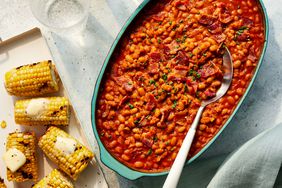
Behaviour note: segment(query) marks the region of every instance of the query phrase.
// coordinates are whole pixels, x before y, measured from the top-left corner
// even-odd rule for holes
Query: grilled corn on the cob
[[[32,64],[22,66],[15,68],[11,70],[5,74],[5,86],[7,91],[10,95],[21,96],[30,96],[28,97],[40,96],[44,94],[58,92],[59,88],[56,74],[54,69],[55,67],[49,59],[48,61],[44,61]]]
[[[17,171],[13,172],[9,169],[7,167],[7,179],[10,181],[23,182],[29,180],[31,180],[36,181],[38,177],[38,169],[36,157],[36,138],[34,133],[25,132],[25,133],[20,132],[16,132],[14,133],[10,133],[7,139],[6,148],[7,151],[11,149],[16,149],[23,153],[26,158],[26,161],[24,165],[20,167]]]
[[[34,126],[32,125],[60,125],[67,126],[69,122],[70,110],[69,102],[67,98],[63,97],[50,97],[46,98],[40,98],[21,100],[16,101],[15,107],[14,110],[15,117],[15,121],[17,124]]]
[[[94,156],[92,152],[71,136],[62,130],[56,127],[51,126],[47,131],[39,140],[39,146],[48,157],[59,166],[59,168],[67,174],[73,179],[76,180],[78,176],[87,166],[89,162]]]
[[[56,169],[54,169],[51,173],[42,179],[36,184],[31,188],[72,188],[74,187],[72,183],[65,177]]]
[[[0,176],[0,188],[6,188],[6,184],[5,186],[4,181]]]

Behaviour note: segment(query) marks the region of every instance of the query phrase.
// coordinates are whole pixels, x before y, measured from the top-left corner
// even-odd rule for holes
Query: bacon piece
[[[224,23],[225,24],[226,24],[232,21],[233,19],[231,12],[226,8],[225,4],[221,4],[221,10],[219,14],[219,18],[220,22]]]
[[[215,34],[214,37],[218,43],[221,43],[225,41],[226,37],[227,36],[223,33],[219,34]]]
[[[214,75],[220,72],[219,68],[214,65],[215,64],[209,63],[207,64],[205,64],[202,68],[198,70],[198,72],[201,76],[202,78],[206,78],[210,76]]]
[[[199,20],[198,22],[203,25],[212,25],[214,21],[214,18],[211,16],[206,15],[202,15]]]
[[[141,142],[147,146],[147,147],[151,148],[153,144],[154,140],[153,142],[153,139],[151,140],[147,138],[142,138]]]
[[[143,127],[149,125],[149,123],[148,119],[147,119],[143,117],[140,121],[139,124],[142,128]]]
[[[152,20],[153,19],[157,21],[163,21],[165,17],[165,14],[162,12],[161,12],[157,14],[152,16]]]
[[[126,102],[129,98],[130,97],[126,96],[124,97],[123,97],[118,106],[119,107]]]
[[[177,56],[174,58],[176,63],[178,64],[182,64],[187,65],[189,64],[189,59],[183,51],[179,51]]]
[[[255,62],[257,59],[256,55],[254,54],[256,54],[254,46],[252,46],[249,51],[249,55],[248,55],[247,59],[252,60],[250,61]]]
[[[250,53],[247,58],[248,59],[253,62],[256,62],[257,58],[257,57]]]
[[[188,71],[189,69],[189,67],[182,65],[177,65],[179,66],[175,66],[174,69],[177,70],[184,70]]]
[[[222,24],[218,21],[217,21],[212,24],[207,26],[207,27],[211,33],[215,34],[218,33],[222,33],[223,29],[222,28]]]
[[[187,5],[186,7],[187,3],[184,1],[179,1],[175,2],[175,7],[180,10],[185,11],[187,10]]]
[[[252,26],[254,22],[250,19],[246,17],[242,17],[242,25],[244,26],[251,27]]]
[[[204,94],[209,98],[211,98],[216,96],[216,92],[209,90],[211,89],[206,89],[208,90],[204,91]]]
[[[149,72],[147,73],[152,74],[157,74],[159,71],[159,63],[155,62],[150,62],[148,68]]]
[[[155,74],[159,72],[159,66],[158,62],[160,62],[161,58],[161,57],[160,53],[156,52],[151,53],[149,54],[150,60],[148,68],[150,74]]]
[[[133,87],[133,83],[131,79],[127,77],[123,76],[119,76],[121,77],[114,77],[114,81],[115,80],[117,84],[125,88],[125,90],[130,91],[132,91],[134,86]]]
[[[154,107],[155,108],[157,102],[153,94],[149,93],[147,95],[147,99],[146,110],[147,110],[151,111]]]
[[[236,40],[240,42],[245,42],[249,40],[250,40],[250,36],[246,33],[241,33],[243,34],[237,35]]]
[[[173,73],[169,74],[168,79],[169,80],[182,81],[186,81],[186,77],[189,69],[189,67],[181,65],[177,65],[179,66],[175,66],[173,70]]]
[[[186,77],[186,76],[188,72],[188,70],[181,69],[183,70],[179,69],[175,69],[174,72],[175,76],[178,77]]]
[[[190,94],[195,94],[196,93],[198,89],[198,85],[197,82],[192,79],[193,78],[189,76],[188,78],[187,76],[186,83],[188,86],[188,90]]]
[[[152,61],[159,62],[161,60],[161,56],[160,53],[156,52],[153,52],[149,54],[149,58],[150,57]]]
[[[170,54],[176,54],[180,49],[179,50],[179,45],[175,40],[169,44],[164,46],[164,51],[167,55]]]

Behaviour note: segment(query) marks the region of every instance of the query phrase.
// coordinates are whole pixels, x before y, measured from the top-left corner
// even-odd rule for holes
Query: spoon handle
[[[182,171],[184,164],[187,158],[191,145],[193,141],[194,137],[200,118],[205,107],[203,106],[201,106],[198,111],[196,116],[187,134],[186,135],[184,140],[179,151],[175,160],[170,170],[165,182],[163,186],[163,188],[176,188]]]

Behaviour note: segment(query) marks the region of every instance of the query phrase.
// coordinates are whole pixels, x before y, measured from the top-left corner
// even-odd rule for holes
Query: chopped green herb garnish
[[[167,75],[165,74],[162,75],[163,80],[167,81],[165,80],[167,80]]]
[[[238,31],[242,31],[250,29],[246,26],[241,26],[243,27],[240,27]]]
[[[176,40],[176,42],[180,42],[181,41],[178,37]]]
[[[188,73],[190,77],[191,75],[194,81],[196,78],[199,79],[201,78],[201,75],[196,71],[192,69],[191,70],[190,69]]]
[[[237,32],[236,30],[236,36],[235,34],[234,40],[237,40],[238,36],[239,36],[245,32],[243,31],[250,29],[246,26],[243,26],[239,28]]]
[[[132,104],[128,103],[129,108],[131,109],[135,108],[134,107]]]
[[[132,83],[130,82],[128,82],[128,85],[132,85]]]
[[[153,137],[153,141],[156,142],[158,139],[156,135]]]
[[[172,21],[170,21],[169,24],[172,25]]]
[[[134,124],[137,124],[135,125],[139,124],[140,120],[141,119],[138,119],[134,121]]]
[[[155,80],[154,80],[149,80],[149,84],[154,84],[155,86],[156,82]]]
[[[151,115],[148,115],[144,118],[148,119]]]
[[[185,36],[184,34],[182,41],[182,43],[185,43],[185,41],[187,38],[186,34]]]
[[[168,67],[164,67],[169,71],[167,72],[171,72],[171,69]]]
[[[175,108],[177,106],[177,102],[176,99],[173,103],[172,108]]]
[[[191,71],[190,69],[188,73],[191,77],[193,75],[195,71],[191,69]]]
[[[206,57],[207,56],[206,52],[202,54],[204,55],[202,56]]]
[[[188,91],[188,87],[186,83],[185,82],[184,88],[184,92],[187,92]]]
[[[161,39],[158,39],[158,43],[160,44],[161,43]]]
[[[152,153],[152,149],[149,149],[147,153],[147,155],[151,155]]]
[[[189,57],[192,58],[194,56],[190,51],[189,53]]]

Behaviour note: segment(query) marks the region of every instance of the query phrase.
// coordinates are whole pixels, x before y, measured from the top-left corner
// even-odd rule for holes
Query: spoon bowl
[[[174,162],[163,186],[163,188],[176,188],[185,162],[195,135],[197,127],[203,111],[206,106],[216,101],[222,97],[224,96],[231,84],[233,76],[233,65],[231,55],[227,47],[225,47],[223,57],[223,66],[222,68],[223,74],[224,72],[221,86],[216,93],[214,97],[207,100],[203,100],[194,120],[188,132],[185,137],[180,149]]]

